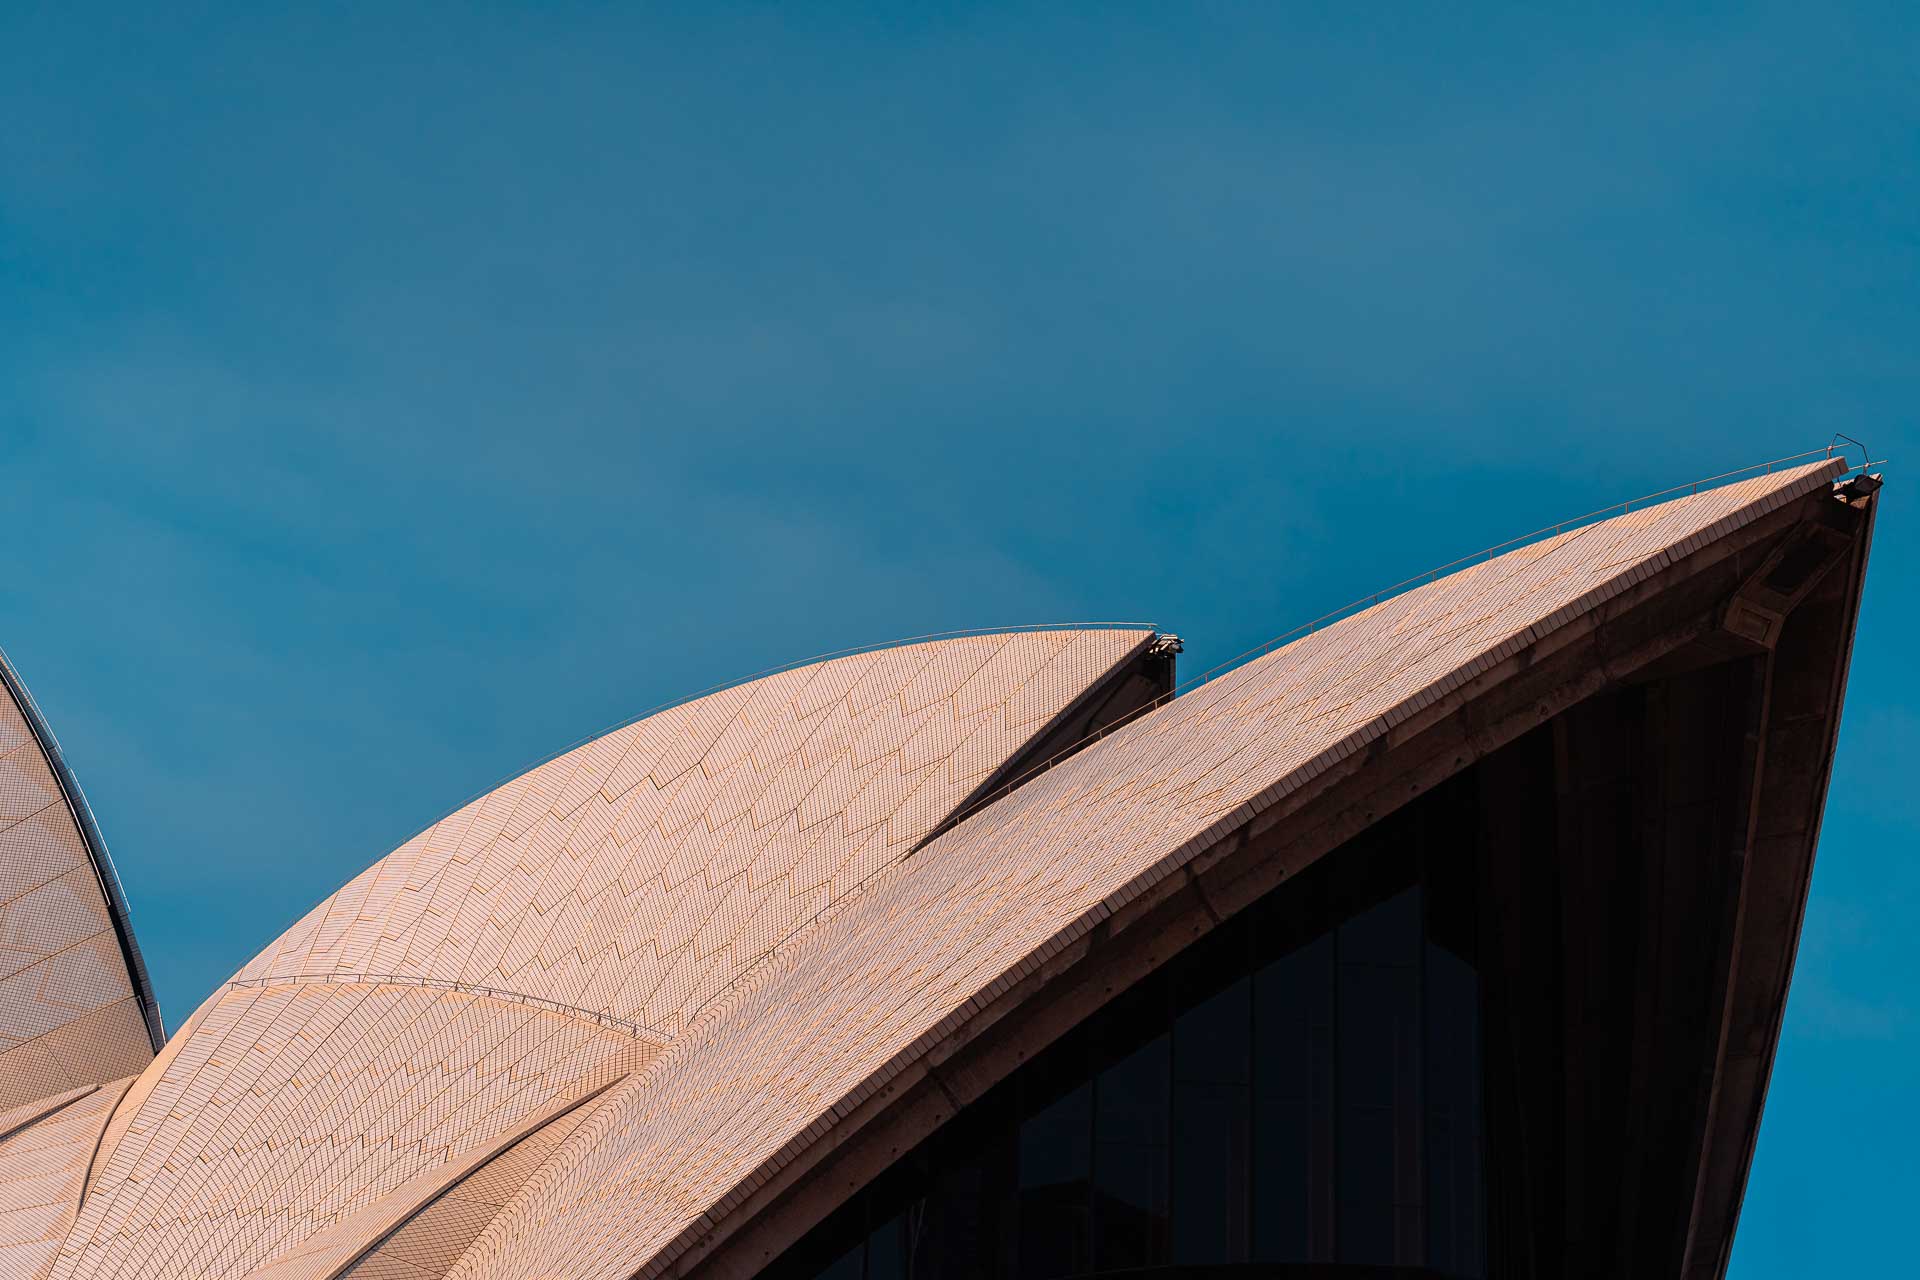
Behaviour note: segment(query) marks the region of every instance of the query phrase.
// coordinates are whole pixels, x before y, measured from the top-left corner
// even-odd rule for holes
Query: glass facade
[[[1468,842],[1427,830],[1434,806],[1424,800],[1325,859],[1186,950],[1025,1065],[903,1158],[774,1263],[767,1274],[784,1280],[1038,1280],[1153,1267],[1231,1264],[1348,1263],[1417,1268],[1452,1277],[1485,1275],[1485,1210],[1480,1093],[1480,999],[1474,947],[1474,860]]]

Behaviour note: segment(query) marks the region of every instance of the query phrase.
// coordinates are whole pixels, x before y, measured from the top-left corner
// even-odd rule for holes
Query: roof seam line
[[[71,1096],[53,1095],[38,1101],[43,1109],[31,1113],[5,1129],[0,1129],[0,1144],[86,1099],[99,1090],[98,1083],[72,1091]]]
[[[273,986],[348,985],[413,987],[475,995],[575,1017],[623,1032],[631,1038],[663,1047],[674,1038],[671,1034],[643,1023],[525,993],[484,985],[414,975],[329,972],[270,975],[252,978],[235,978],[224,984],[227,989],[262,989]]]

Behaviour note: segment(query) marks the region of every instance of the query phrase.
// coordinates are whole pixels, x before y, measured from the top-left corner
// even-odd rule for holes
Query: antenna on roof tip
[[[1878,477],[1868,473],[1867,468],[1873,463],[1872,454],[1861,441],[1842,433],[1835,433],[1828,447],[1829,457],[1841,440],[1860,449],[1863,457],[1858,469],[1858,474],[1836,485],[1836,495],[1845,501],[1868,496],[1882,487],[1882,482]],[[1845,459],[1845,447],[1841,445],[1841,456]]]
[[[1872,454],[1862,442],[1852,436],[1837,432],[1833,436],[1827,448],[1828,456],[1832,457],[1837,447],[1844,461],[1847,450],[1839,443],[1843,441],[1861,451],[1862,459],[1859,465],[1862,470],[1871,462]]]

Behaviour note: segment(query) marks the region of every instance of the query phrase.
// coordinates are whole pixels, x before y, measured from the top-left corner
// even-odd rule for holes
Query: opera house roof
[[[1434,575],[1175,689],[1175,641],[1145,625],[955,635],[826,658],[678,702],[556,757],[469,803],[372,864],[250,960],[165,1039],[110,862],[55,742],[9,666],[0,726],[0,1278],[510,1279],[753,1274],[884,1165],[1140,974],[1385,814],[1597,692],[1659,672],[1740,655],[1784,654],[1781,629],[1797,610],[1831,613],[1838,642],[1767,660],[1779,706],[1809,689],[1805,749],[1766,754],[1754,789],[1810,796],[1757,835],[1750,925],[1727,946],[1724,1043],[1700,1146],[1690,1274],[1723,1268],[1785,998],[1871,531],[1874,497],[1837,458],[1748,474],[1576,524]]]

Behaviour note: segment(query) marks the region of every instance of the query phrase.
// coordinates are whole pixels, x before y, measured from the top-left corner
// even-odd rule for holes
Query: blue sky
[[[1573,513],[1852,433],[1893,459],[1801,958],[1732,1274],[1747,1280],[1910,1264],[1916,1050],[1920,697],[1910,663],[1916,536],[1899,464],[1920,446],[1920,21],[1909,6],[1712,6],[1681,12],[1235,7],[731,8],[272,6],[11,5],[0,16],[0,452],[10,570],[0,581],[0,638],[54,722],[114,849],[171,1024],[315,899],[455,804],[553,750],[667,698],[813,652],[942,629],[1056,620],[1149,619],[1186,636],[1194,672],[1379,585]]]

